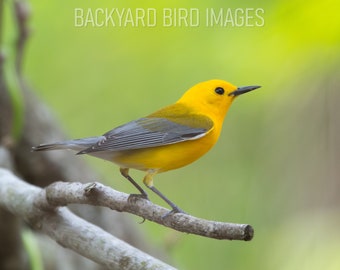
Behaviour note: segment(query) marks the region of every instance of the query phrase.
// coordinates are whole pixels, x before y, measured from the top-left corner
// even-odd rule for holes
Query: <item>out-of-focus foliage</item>
[[[185,210],[200,217],[232,222],[249,223],[255,227],[255,239],[250,242],[226,242],[180,234],[147,222],[142,225],[150,236],[150,241],[160,245],[166,245],[180,269],[338,269],[340,264],[338,253],[340,247],[339,218],[340,190],[338,165],[340,158],[338,108],[340,77],[340,23],[338,12],[340,4],[334,0],[316,1],[246,1],[242,2],[208,1],[197,3],[193,1],[111,1],[50,1],[32,0],[31,5],[33,16],[31,21],[32,35],[26,52],[25,73],[40,96],[52,106],[71,137],[82,137],[100,134],[122,123],[147,114],[176,100],[188,88],[198,82],[214,78],[225,79],[237,85],[262,84],[261,89],[238,99],[230,110],[218,145],[207,155],[191,166],[156,177],[155,182],[158,188]],[[99,8],[155,8],[159,13],[165,8],[197,8],[202,14],[208,9],[260,8],[264,10],[264,25],[260,27],[240,26],[206,27],[202,21],[198,27],[164,27],[161,22],[154,27],[75,27],[75,8],[95,10]],[[135,192],[119,174],[117,168],[109,163],[89,158],[103,173],[103,180],[124,191]],[[133,176],[141,178],[142,174],[136,171]],[[153,201],[161,203],[155,196],[150,196]]]

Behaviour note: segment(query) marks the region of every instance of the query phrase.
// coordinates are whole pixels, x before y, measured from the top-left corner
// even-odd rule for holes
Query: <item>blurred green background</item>
[[[250,224],[255,227],[255,237],[251,242],[221,241],[178,233],[147,221],[141,225],[153,244],[166,247],[171,255],[173,264],[183,269],[340,269],[340,219],[339,215],[340,193],[339,175],[340,147],[339,141],[340,61],[340,25],[339,14],[340,2],[334,0],[288,1],[212,1],[139,1],[94,1],[76,0],[63,2],[34,0],[29,2],[32,12],[31,25],[32,33],[26,52],[24,71],[31,85],[37,90],[37,94],[51,106],[70,136],[74,138],[99,135],[114,127],[147,114],[178,99],[185,90],[198,82],[215,78],[224,79],[238,86],[262,84],[262,89],[243,96],[236,101],[229,112],[219,141],[216,147],[197,162],[185,168],[159,175],[155,179],[156,186],[188,213],[207,219]],[[75,8],[89,9],[104,8],[155,8],[159,13],[164,8],[198,8],[203,15],[206,9],[260,8],[264,10],[264,26],[205,26],[203,17],[198,27],[164,27],[160,21],[156,27],[92,27],[75,27]],[[115,165],[89,157],[84,157],[102,172],[103,181],[122,191],[135,192],[132,186],[121,177]],[[151,195],[152,201],[163,204],[156,196]],[[143,173],[133,172],[135,178],[142,178]]]

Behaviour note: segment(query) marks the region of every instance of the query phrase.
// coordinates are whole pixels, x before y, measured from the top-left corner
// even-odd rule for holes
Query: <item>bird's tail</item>
[[[94,137],[79,139],[66,141],[53,143],[47,144],[41,144],[32,148],[32,151],[42,151],[55,150],[68,149],[77,151],[81,151],[90,147],[95,144],[103,138],[104,137],[100,136],[98,137]]]

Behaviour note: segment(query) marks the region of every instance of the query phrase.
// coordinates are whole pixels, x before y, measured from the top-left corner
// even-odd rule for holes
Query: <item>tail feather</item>
[[[67,145],[66,145],[61,142],[59,143],[43,144],[41,144],[37,146],[32,147],[32,151],[42,151],[53,150],[64,149],[68,149]]]
[[[39,146],[32,147],[32,151],[40,151],[57,150],[68,149],[77,151],[81,151],[85,149],[90,147],[95,144],[100,140],[103,139],[103,135],[98,137],[94,137],[79,139],[66,141],[53,143],[43,144],[37,145]]]

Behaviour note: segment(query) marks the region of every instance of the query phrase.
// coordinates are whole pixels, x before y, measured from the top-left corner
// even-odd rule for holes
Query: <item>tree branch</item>
[[[139,199],[129,200],[129,195],[115,190],[109,187],[99,183],[85,184],[73,182],[56,182],[47,187],[43,192],[38,200],[38,204],[48,208],[76,203],[79,204],[88,204],[98,206],[108,207],[113,210],[121,212],[128,212],[139,216],[143,218],[182,232],[200,235],[206,237],[219,239],[240,240],[250,241],[253,236],[253,229],[250,225],[219,222],[206,220],[189,215],[180,213],[167,215],[169,210],[144,199]]]
[[[250,241],[253,236],[253,229],[250,225],[242,224],[228,223],[212,221],[202,219],[189,215],[180,213],[167,215],[169,210],[144,199],[139,199],[129,200],[129,195],[115,190],[109,187],[99,183],[84,184],[77,182],[57,182],[52,184],[42,191],[39,197],[36,201],[36,205],[44,209],[52,209],[59,206],[65,206],[69,204],[86,204],[106,207],[121,212],[128,212],[139,216],[143,218],[182,232],[200,235],[206,237],[219,239],[240,240]]]
[[[111,269],[175,269],[141,251],[118,239],[93,224],[89,223],[75,215],[64,207],[57,207],[46,209],[42,209],[38,202],[42,200],[41,196],[44,192],[42,189],[24,182],[15,176],[8,170],[0,168],[0,205],[6,208],[14,214],[21,217],[34,228],[47,234],[65,248],[69,248],[82,255],[94,261]]]

